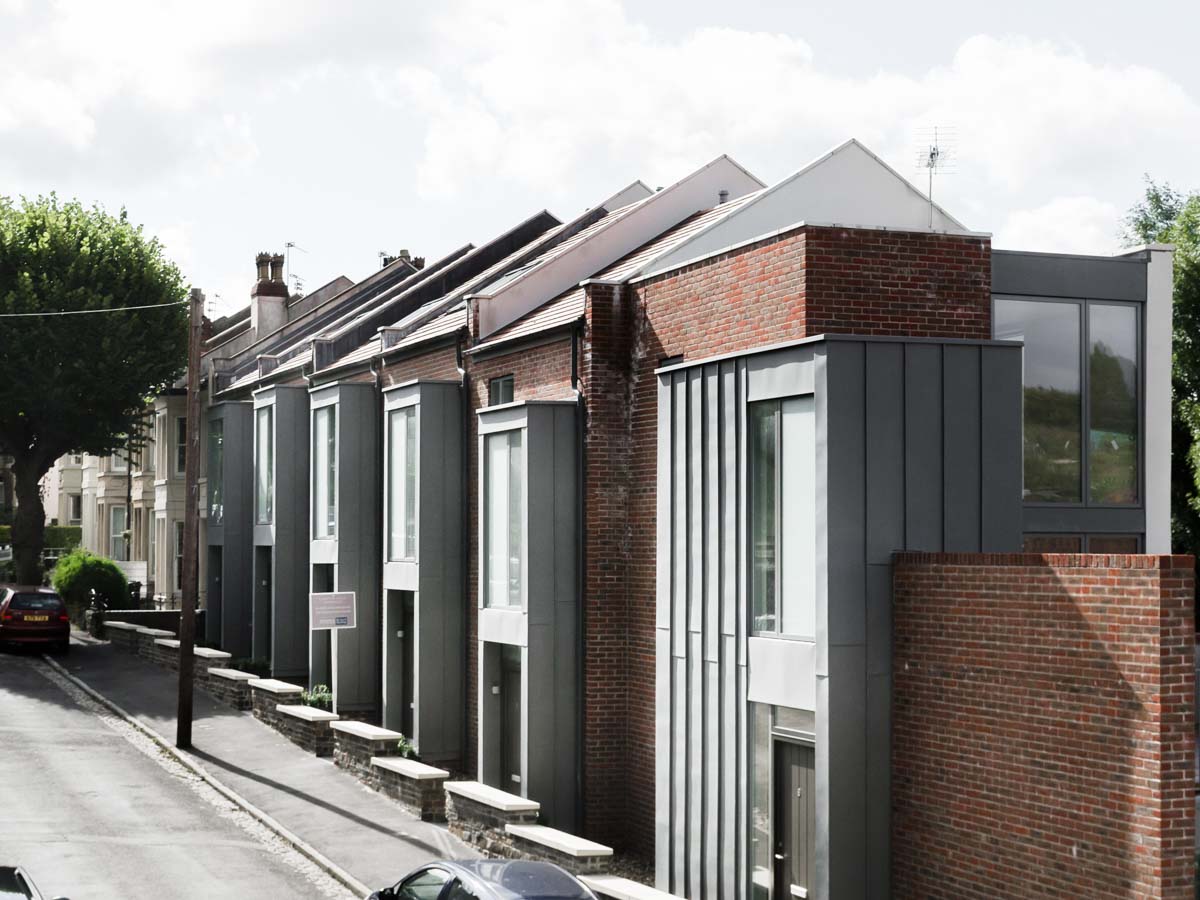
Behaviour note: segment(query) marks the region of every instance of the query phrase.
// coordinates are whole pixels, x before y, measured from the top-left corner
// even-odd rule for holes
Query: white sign
[[[310,621],[312,630],[331,630],[356,627],[356,596],[354,592],[322,592],[310,594]]]

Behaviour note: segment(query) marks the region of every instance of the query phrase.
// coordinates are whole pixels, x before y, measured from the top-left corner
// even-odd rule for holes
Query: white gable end
[[[684,243],[644,265],[638,275],[668,270],[687,262],[796,225],[800,222],[911,231],[966,232],[963,225],[935,204],[932,208],[927,198],[902,176],[855,140],[850,140],[767,190],[728,217],[722,218]]]
[[[722,190],[730,200],[763,188],[760,181],[727,156],[721,156],[674,185],[654,193],[609,220],[601,220],[594,233],[564,253],[531,268],[490,296],[477,298],[481,339],[518,319],[661,234],[693,214],[718,204]]]

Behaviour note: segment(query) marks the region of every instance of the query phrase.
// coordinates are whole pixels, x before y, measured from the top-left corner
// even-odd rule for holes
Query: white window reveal
[[[185,474],[185,467],[187,444],[187,421],[185,417],[177,417],[175,421],[176,423],[175,436],[175,466],[174,471],[176,476],[181,477]]]
[[[173,590],[178,592],[182,589],[184,542],[184,521],[176,521],[173,523],[174,529],[174,557]]]
[[[526,481],[522,430],[514,430],[488,435],[486,439],[486,492],[485,503],[486,605],[492,607],[522,606],[524,591],[524,553]]]
[[[315,409],[313,420],[313,438],[312,461],[313,485],[312,489],[313,505],[313,532],[315,539],[330,538],[336,536],[337,465],[336,420],[337,408],[335,404]]]
[[[392,410],[389,414],[388,522],[388,559],[393,561],[416,559],[417,552],[417,406]]]
[[[110,510],[110,557],[115,560],[126,560],[127,539],[125,533],[127,525],[127,510],[125,506],[112,506]]]
[[[273,419],[274,408],[270,406],[256,409],[255,466],[255,504],[256,516],[255,521],[259,524],[269,524],[273,522],[273,476],[274,472]]]

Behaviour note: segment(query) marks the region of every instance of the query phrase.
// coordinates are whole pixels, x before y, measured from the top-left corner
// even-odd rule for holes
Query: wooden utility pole
[[[200,367],[204,297],[200,290],[193,288],[190,294],[190,322],[187,373],[187,404],[185,470],[185,513],[183,539],[183,570],[179,636],[179,678],[176,745],[180,748],[190,748],[192,740],[195,610],[198,599],[198,529],[199,524],[198,487],[200,464]]]

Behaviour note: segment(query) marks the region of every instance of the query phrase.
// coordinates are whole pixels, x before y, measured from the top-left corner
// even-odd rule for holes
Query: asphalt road
[[[134,729],[102,708],[35,656],[0,652],[0,864],[24,865],[47,897],[64,895],[77,900],[92,898],[347,898],[346,890],[225,800]]]

